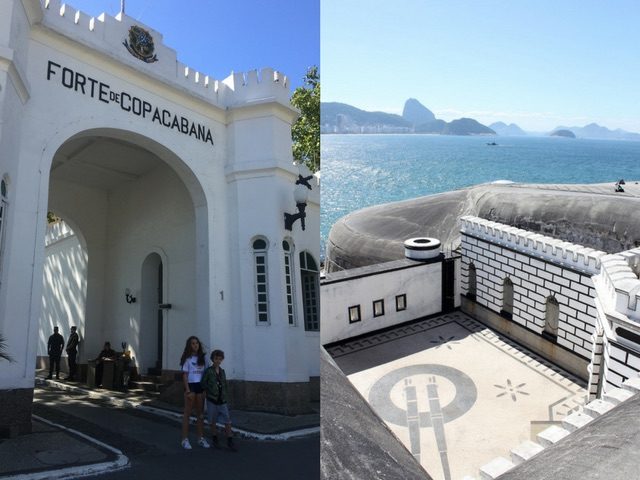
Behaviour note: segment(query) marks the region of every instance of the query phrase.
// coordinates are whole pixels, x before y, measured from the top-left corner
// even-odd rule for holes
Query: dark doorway
[[[165,281],[163,263],[159,253],[150,253],[143,262],[142,274],[141,309],[140,353],[142,369],[152,375],[160,375],[163,365],[164,325],[164,310],[158,307],[163,303]]]
[[[442,312],[445,313],[453,311],[455,307],[455,260],[452,258],[445,258],[442,267]]]
[[[163,338],[163,318],[164,314],[162,309],[158,306],[163,303],[163,265],[161,262],[158,266],[158,272],[157,295],[158,300],[157,305],[158,305],[157,312],[157,351],[155,368],[156,372],[149,371],[150,374],[160,375],[162,370]]]

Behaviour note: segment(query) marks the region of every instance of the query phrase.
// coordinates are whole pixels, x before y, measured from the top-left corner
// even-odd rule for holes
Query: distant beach
[[[477,184],[501,180],[529,183],[590,183],[611,182],[612,186],[619,179],[640,180],[640,142],[574,139],[554,137],[473,137],[430,135],[321,135],[322,171],[321,252],[324,256],[325,242],[334,221],[348,213],[372,205],[401,200],[453,190]],[[490,146],[487,142],[498,143]]]

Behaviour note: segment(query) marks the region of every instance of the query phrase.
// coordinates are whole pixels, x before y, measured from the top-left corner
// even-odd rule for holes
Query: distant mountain
[[[416,99],[410,99],[405,102],[403,116],[382,112],[368,112],[344,103],[330,102],[321,102],[321,133],[424,133],[454,135],[495,135],[494,131],[472,119],[462,118],[448,123],[442,119],[437,119],[433,113]]]
[[[640,141],[640,134],[626,131],[621,129],[611,130],[606,127],[598,125],[594,122],[583,127],[568,127],[560,126],[553,130],[569,130],[573,132],[577,138],[610,140],[627,140]]]
[[[420,125],[430,124],[436,120],[435,116],[429,109],[425,107],[416,99],[410,98],[405,103],[403,111],[402,118],[413,124],[414,127]]]
[[[409,133],[412,129],[412,124],[398,115],[382,112],[370,112],[362,110],[347,104],[335,102],[321,102],[321,133]]]
[[[481,124],[474,119],[466,118],[461,118],[448,123],[443,130],[442,133],[448,135],[496,135],[495,131]]]
[[[576,138],[576,136],[571,130],[565,129],[557,129],[559,130],[554,130],[550,135],[550,136],[554,136],[570,138]]]
[[[514,123],[508,125],[503,122],[496,122],[488,126],[493,130],[500,136],[524,136],[528,134]]]
[[[441,134],[445,128],[448,123],[440,119],[436,119],[431,122],[421,124],[414,127],[414,133]]]

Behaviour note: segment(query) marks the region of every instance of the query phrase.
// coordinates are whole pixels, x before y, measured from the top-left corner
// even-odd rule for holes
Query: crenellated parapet
[[[600,297],[601,301],[614,310],[634,321],[640,322],[640,280],[638,277],[638,266],[640,263],[640,248],[635,249],[603,257],[602,262],[602,271],[598,278],[599,281],[607,293],[607,298]]]
[[[243,73],[233,73],[222,82],[228,90],[224,92],[224,104],[230,107],[244,104],[269,100],[289,104],[289,84],[287,76],[271,68],[264,68],[259,71],[255,70]]]
[[[607,254],[601,251],[564,241],[503,224],[472,216],[463,216],[461,220],[461,232],[531,255],[536,256],[557,264],[592,274],[600,272],[601,261]]]
[[[43,26],[112,58],[123,64],[128,65],[163,82],[184,90],[220,108],[232,108],[260,102],[277,102],[288,106],[290,95],[288,78],[282,73],[269,68],[241,73],[233,73],[224,80],[215,79],[178,61],[176,51],[163,44],[163,38],[161,33],[121,13],[114,17],[103,13],[95,18],[59,0],[43,0]],[[154,53],[158,60],[147,63],[131,55],[123,44],[129,37],[129,30],[134,26],[138,26],[149,32],[154,42]]]

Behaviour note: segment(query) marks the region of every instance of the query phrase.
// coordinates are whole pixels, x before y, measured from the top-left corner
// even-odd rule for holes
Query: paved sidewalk
[[[129,459],[114,446],[105,444],[89,436],[34,414],[32,433],[9,439],[0,439],[0,479],[25,480],[76,478],[83,476],[120,470],[129,466]],[[35,404],[45,397],[56,392],[67,391],[71,395],[102,406],[110,405],[116,408],[129,408],[175,420],[177,427],[183,416],[179,408],[145,396],[107,390],[90,390],[80,383],[47,380],[36,377]],[[236,435],[253,439],[281,441],[319,433],[319,413],[295,416],[288,416],[256,412],[231,411]]]

